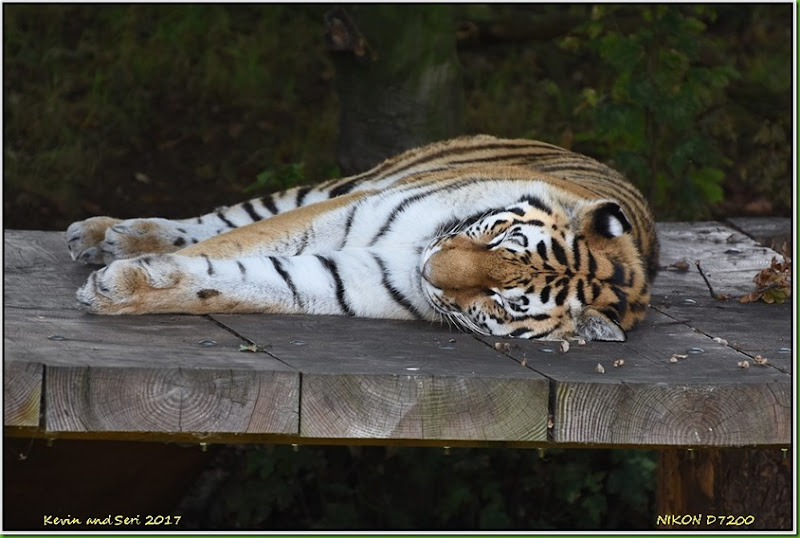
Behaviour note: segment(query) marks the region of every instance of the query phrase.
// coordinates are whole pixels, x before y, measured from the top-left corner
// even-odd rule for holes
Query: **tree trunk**
[[[451,5],[382,5],[376,4],[334,9],[325,14],[326,37],[336,70],[336,84],[340,105],[339,134],[337,152],[342,174],[350,174],[365,170],[387,157],[429,142],[456,136],[462,132],[463,92],[460,67],[457,58]]]
[[[657,499],[657,527],[661,529],[721,529],[729,531],[779,530],[792,529],[792,462],[790,453],[777,449],[742,448],[738,449],[699,449],[695,450],[669,449],[661,450],[659,458],[659,483]]]

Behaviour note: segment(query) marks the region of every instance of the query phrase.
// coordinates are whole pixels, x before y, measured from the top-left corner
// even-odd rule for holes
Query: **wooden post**
[[[329,11],[325,17],[326,38],[336,69],[336,84],[340,105],[338,159],[343,174],[350,174],[366,170],[386,158],[410,148],[462,134],[463,90],[455,43],[455,32],[450,5],[395,5],[377,4],[368,6],[355,5]]]
[[[656,527],[660,529],[717,529],[745,531],[756,530],[786,530],[792,527],[792,462],[790,452],[779,449],[728,448],[724,449],[667,449],[660,451],[659,460]]]

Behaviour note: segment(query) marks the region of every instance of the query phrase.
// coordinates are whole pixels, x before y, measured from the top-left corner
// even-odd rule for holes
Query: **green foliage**
[[[714,19],[713,8],[702,6],[653,5],[633,8],[605,5],[594,6],[591,20],[581,28],[583,39],[579,46],[597,57],[607,69],[607,74],[595,81],[595,86],[583,88],[581,112],[591,115],[592,127],[576,136],[577,140],[590,141],[596,152],[628,175],[646,194],[657,213],[680,219],[696,219],[709,216],[711,207],[723,199],[722,183],[725,176],[724,168],[730,164],[719,143],[711,135],[712,126],[720,119],[716,109],[726,101],[725,88],[739,75],[729,61],[709,63],[701,60],[703,49],[716,46],[706,33],[706,21]],[[564,46],[575,47],[575,41],[567,41]],[[628,30],[620,30],[621,20]]]
[[[260,170],[302,160],[309,175],[319,177],[332,161],[336,114],[331,67],[327,64],[320,28],[322,7],[277,5],[17,5],[4,6],[5,77],[4,158],[7,193],[5,208],[19,211],[19,228],[37,218],[28,206],[48,212],[47,224],[63,229],[70,221],[93,214],[187,216],[242,199],[242,189]],[[147,184],[135,180],[137,173],[151,179]]]
[[[304,163],[292,163],[276,168],[267,169],[258,174],[255,181],[242,189],[244,193],[249,194],[259,192],[275,192],[302,184],[306,181],[304,170]]]
[[[247,449],[240,467],[215,494],[206,521],[197,523],[208,528],[257,529],[519,529],[632,529],[652,527],[654,454],[648,451],[556,450],[540,453],[535,450],[509,449],[435,449],[379,447],[305,447],[268,446]]]

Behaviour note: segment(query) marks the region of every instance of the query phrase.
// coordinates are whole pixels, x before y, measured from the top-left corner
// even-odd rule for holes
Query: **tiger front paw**
[[[185,276],[182,272],[178,263],[173,256],[168,255],[148,256],[115,261],[104,268],[92,273],[85,284],[77,291],[77,299],[90,313],[101,314],[136,314],[166,312],[171,310],[170,304],[173,299],[170,292],[177,288]]]
[[[73,260],[80,261],[89,264],[108,264],[115,260],[126,259],[146,254],[160,254],[174,252],[191,242],[197,242],[197,238],[192,238],[187,230],[166,219],[155,218],[122,220],[105,217],[96,217],[74,223],[67,228],[66,237],[67,245]]]

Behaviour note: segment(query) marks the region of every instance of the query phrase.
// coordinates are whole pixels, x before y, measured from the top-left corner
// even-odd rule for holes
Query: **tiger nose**
[[[428,258],[422,270],[422,276],[428,282],[439,289],[455,289],[488,288],[495,287],[496,281],[492,277],[493,257],[490,251],[466,248],[446,248],[436,252]]]

